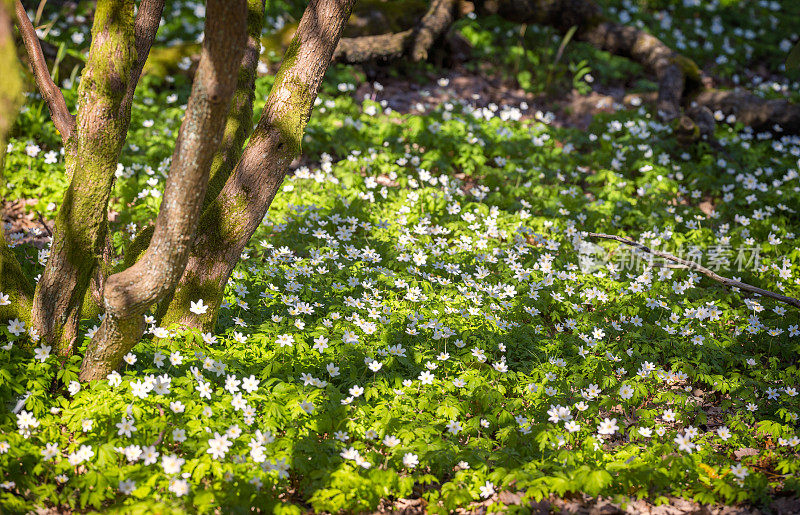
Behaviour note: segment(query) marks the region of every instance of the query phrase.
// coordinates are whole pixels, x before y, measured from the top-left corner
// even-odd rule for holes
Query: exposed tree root
[[[781,99],[767,100],[741,89],[731,90],[715,90],[711,89],[700,92],[692,99],[698,104],[706,107],[713,111],[719,110],[726,115],[734,115],[737,121],[751,127],[757,131],[768,131],[793,134],[800,133],[800,106]]]
[[[348,64],[355,64],[373,61],[388,61],[404,58],[409,58],[415,62],[423,61],[428,58],[428,53],[436,40],[445,33],[457,18],[455,0],[433,0],[430,8],[414,27],[405,31],[380,35],[341,39],[334,53],[333,61]]]
[[[759,131],[765,130],[795,134],[800,132],[800,106],[781,100],[765,100],[743,90],[725,91],[704,89],[702,71],[692,60],[675,51],[659,39],[643,30],[607,20],[593,0],[475,0],[474,7],[481,15],[495,14],[515,23],[549,25],[564,33],[577,26],[575,38],[616,55],[626,57],[640,64],[648,74],[654,76],[658,84],[656,107],[663,121],[674,122],[676,134],[685,143],[704,139],[713,143],[713,119],[704,108],[734,115],[737,120]],[[414,28],[401,32],[341,40],[334,56],[335,61],[352,64],[408,58],[414,61],[424,60],[437,38],[444,34],[461,13],[470,9],[457,8],[455,0],[434,0],[429,11]]]

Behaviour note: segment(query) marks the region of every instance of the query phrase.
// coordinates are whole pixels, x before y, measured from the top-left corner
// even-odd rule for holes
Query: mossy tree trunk
[[[289,164],[300,152],[301,140],[320,86],[355,0],[312,0],[307,7],[278,72],[261,117],[236,167],[219,195],[203,213],[194,245],[186,269],[162,319],[162,325],[179,324],[208,330],[214,325],[222,299],[224,287],[246,244],[263,219],[286,174]],[[190,302],[202,298],[209,308],[205,315],[196,315],[189,312]]]
[[[74,126],[65,142],[65,164],[70,183],[57,216],[49,260],[36,289],[33,303],[32,322],[44,341],[65,356],[72,352],[83,302],[89,283],[107,244],[107,210],[118,160],[127,134],[134,90],[156,32],[164,4],[163,0],[146,0],[142,2],[134,19],[134,0],[98,0],[94,16],[91,45],[78,92],[78,112]],[[38,48],[38,42],[33,41],[31,46],[26,43],[29,55]]]
[[[190,251],[206,191],[211,164],[222,138],[227,114],[237,81],[237,73],[247,40],[247,0],[209,0],[207,6],[206,29],[200,61],[175,148],[164,194],[151,242],[141,258],[132,266],[108,278],[102,295],[106,314],[83,359],[80,378],[85,381],[104,378],[121,363],[123,357],[138,341],[144,329],[143,314],[154,304],[164,297],[180,279]]]
[[[23,100],[21,70],[17,59],[12,30],[12,14],[14,9],[13,2],[6,0],[0,0],[0,67],[4,72],[3,86],[0,90],[0,180],[2,176],[2,171],[7,142],[7,135],[16,117]],[[33,291],[32,283],[25,277],[18,261],[6,242],[2,225],[2,213],[0,210],[0,321],[17,318],[29,323]]]
[[[71,180],[56,219],[50,256],[36,290],[33,309],[33,323],[46,343],[53,345],[60,354],[70,354],[77,334],[77,327],[83,299],[92,274],[104,247],[107,227],[107,208],[118,160],[125,138],[130,117],[130,105],[123,102],[136,58],[134,43],[134,0],[99,0],[95,11],[90,52],[79,86],[78,112],[75,129],[66,144],[65,161],[67,173]]]

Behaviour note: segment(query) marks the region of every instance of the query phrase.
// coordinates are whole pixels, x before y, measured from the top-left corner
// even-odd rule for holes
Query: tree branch
[[[48,71],[46,62],[38,38],[25,9],[20,0],[16,0],[15,6],[19,30],[23,40],[31,67],[39,90],[48,107],[55,126],[61,135],[63,143],[67,142],[75,126],[75,118],[68,110],[61,90],[53,81]]]
[[[136,55],[136,61],[131,71],[130,79],[128,83],[124,102],[131,103],[139,79],[157,32],[161,19],[164,6],[165,0],[141,0],[136,15],[134,25],[134,32]]]
[[[800,308],[800,300],[795,298],[776,293],[756,287],[746,283],[720,276],[711,270],[696,263],[679,258],[671,254],[651,249],[646,246],[632,240],[619,236],[600,233],[585,232],[583,235],[588,237],[614,240],[639,249],[645,252],[682,265],[688,268],[699,272],[705,275],[711,279],[724,285],[730,288],[736,288],[773,299]]]

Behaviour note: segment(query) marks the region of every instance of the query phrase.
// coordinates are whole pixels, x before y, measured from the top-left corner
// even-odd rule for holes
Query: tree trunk
[[[12,30],[12,22],[13,2],[6,0],[0,0],[0,67],[4,72],[3,86],[0,90],[0,179],[2,179],[3,162],[7,146],[7,135],[11,128],[23,101],[21,71],[18,61]],[[0,297],[0,322],[10,319],[18,318],[28,323],[30,322],[30,311],[33,294],[33,287],[30,281],[25,277],[18,261],[6,242],[2,225],[2,212],[0,208]]]
[[[143,330],[143,314],[170,291],[180,278],[191,248],[206,190],[212,160],[219,146],[237,79],[238,64],[242,57],[247,39],[247,0],[209,0],[207,6],[206,28],[201,58],[177,141],[163,198],[150,245],[135,265],[109,277],[103,291],[106,316],[88,348],[81,366],[80,378],[84,381],[104,378],[119,365],[124,355],[138,342]]]
[[[32,321],[44,341],[62,355],[71,354],[76,337],[82,302],[93,272],[104,249],[107,227],[107,209],[119,157],[129,125],[131,104],[126,97],[137,61],[134,32],[134,0],[99,0],[95,11],[90,52],[79,86],[78,113],[74,130],[65,146],[65,163],[70,182],[56,220],[50,257],[36,289],[33,306]]]
[[[212,162],[208,185],[203,206],[203,210],[217,197],[241,155],[243,145],[252,130],[251,122],[253,115],[253,104],[255,92],[255,82],[260,52],[260,38],[263,26],[264,0],[248,0],[248,42],[240,65],[236,88],[228,115],[222,141]],[[140,231],[126,250],[123,263],[126,268],[133,265],[148,246],[153,235],[154,227],[150,226]]]
[[[51,118],[64,143],[69,140],[75,125],[75,118],[68,110],[62,93],[49,74],[48,67],[38,38],[25,9],[20,0],[16,0],[15,7],[19,31],[27,52],[29,63],[39,90],[50,112]]]
[[[260,120],[233,173],[218,196],[203,213],[194,245],[185,271],[162,320],[162,325],[177,324],[211,330],[217,317],[225,285],[246,244],[263,219],[293,159],[299,154],[302,136],[321,83],[355,0],[310,0],[277,74]],[[190,302],[201,299],[210,306],[205,315],[196,315],[189,312]]]

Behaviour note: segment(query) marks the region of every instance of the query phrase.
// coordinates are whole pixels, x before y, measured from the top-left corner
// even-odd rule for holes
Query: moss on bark
[[[20,67],[12,34],[13,3],[8,0],[0,0],[0,68],[4,70],[3,86],[0,90],[0,179],[1,179],[8,134],[23,101],[22,90],[23,85]],[[0,294],[9,298],[7,304],[4,298],[0,300],[0,321],[17,318],[29,324],[33,293],[33,285],[26,277],[13,251],[8,247],[3,232],[2,225],[0,225]]]
[[[53,242],[49,260],[35,292],[32,323],[40,332],[43,340],[63,355],[71,354],[83,302],[94,268],[100,260],[105,243],[107,226],[107,209],[119,155],[126,135],[130,118],[130,104],[123,102],[131,70],[135,62],[133,0],[98,0],[92,31],[92,44],[79,88],[79,109],[74,130],[66,145],[65,164],[71,181],[56,219]]]

